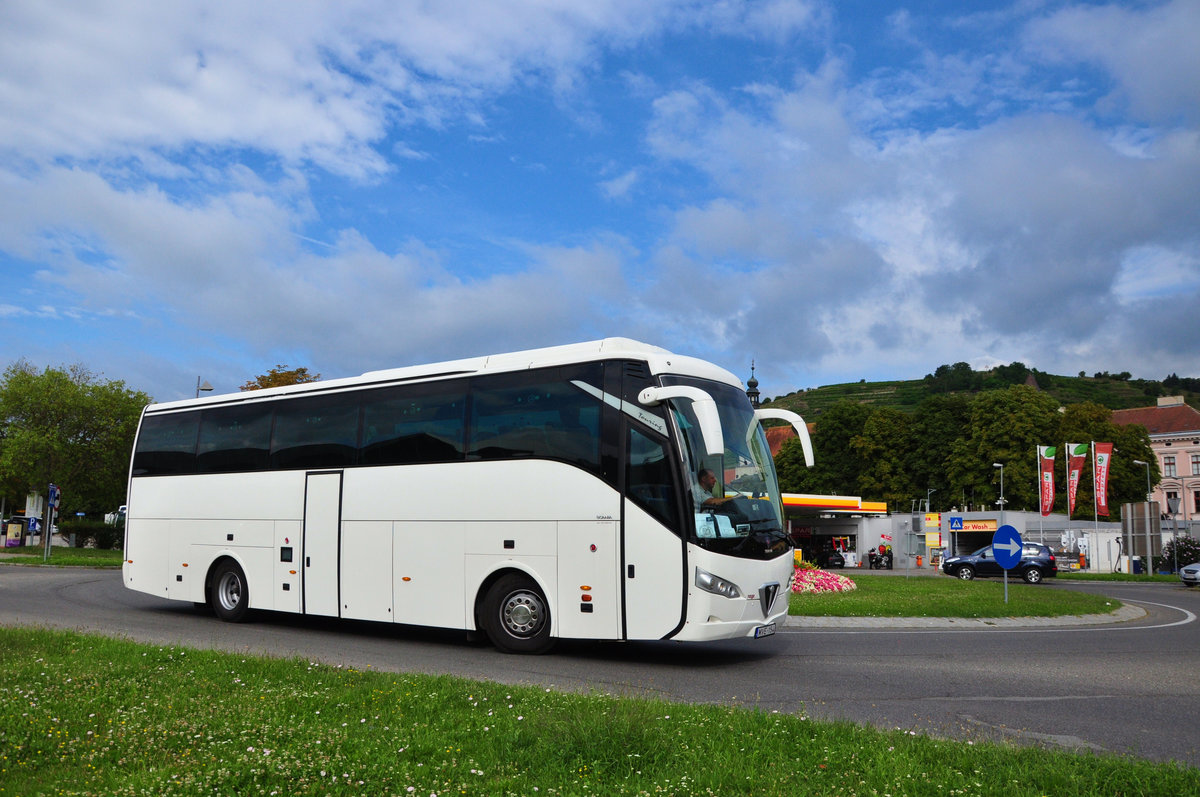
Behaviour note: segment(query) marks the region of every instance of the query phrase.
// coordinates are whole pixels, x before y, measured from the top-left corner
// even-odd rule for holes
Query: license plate
[[[761,638],[776,634],[776,623],[772,623],[763,626],[757,627],[754,633],[754,638]]]

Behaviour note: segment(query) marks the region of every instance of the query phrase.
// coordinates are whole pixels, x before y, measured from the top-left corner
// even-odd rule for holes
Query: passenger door
[[[682,625],[686,603],[685,552],[683,539],[673,530],[679,528],[678,503],[669,453],[664,441],[642,431],[626,420],[623,525],[623,553],[622,572],[625,639],[661,639]]]
[[[339,545],[341,517],[342,472],[308,473],[306,480],[302,554],[303,605],[305,614],[339,617]]]

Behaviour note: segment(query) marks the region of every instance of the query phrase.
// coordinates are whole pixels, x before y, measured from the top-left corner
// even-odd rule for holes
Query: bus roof
[[[727,370],[701,359],[674,354],[662,348],[627,338],[614,337],[586,342],[413,366],[367,372],[359,376],[161,403],[148,406],[147,412],[154,412],[237,402],[248,402],[290,395],[339,391],[360,387],[422,381],[486,373],[500,373],[581,362],[615,359],[633,359],[646,362],[652,374],[686,374],[742,387],[740,380]]]

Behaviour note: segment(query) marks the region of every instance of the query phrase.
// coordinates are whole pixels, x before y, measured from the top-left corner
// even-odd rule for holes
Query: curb
[[[783,625],[786,629],[806,630],[885,629],[915,629],[966,630],[997,628],[1039,628],[1105,625],[1143,619],[1147,614],[1146,609],[1125,604],[1112,613],[1050,617],[1010,617],[988,618],[924,617],[868,617],[788,616]]]

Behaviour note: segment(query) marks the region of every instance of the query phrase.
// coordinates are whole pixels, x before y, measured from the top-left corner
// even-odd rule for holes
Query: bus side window
[[[363,431],[359,459],[360,465],[412,464],[457,461],[464,457],[466,389],[461,384],[457,387],[447,388],[438,386],[389,388],[369,394],[364,403]]]
[[[356,394],[350,393],[288,400],[277,405],[270,458],[272,468],[280,469],[297,468],[337,468],[354,465],[358,428],[358,402]]]
[[[144,418],[138,437],[132,468],[134,475],[174,475],[194,472],[196,463],[195,454],[200,415],[198,411],[161,415],[149,415]]]
[[[202,412],[199,442],[197,448],[197,462],[199,473],[214,473],[265,470],[268,466],[268,459],[272,419],[271,404],[251,404],[240,406],[211,408]]]
[[[602,407],[598,399],[570,382],[580,380],[596,386],[601,385],[602,371],[598,363],[583,366],[477,380],[473,387],[470,457],[476,459],[542,458],[567,462],[599,475],[601,471],[600,446]]]
[[[664,445],[658,442],[631,426],[629,430],[628,447],[627,496],[674,532],[679,533],[681,525],[678,518],[678,508],[673,486],[672,472]]]

